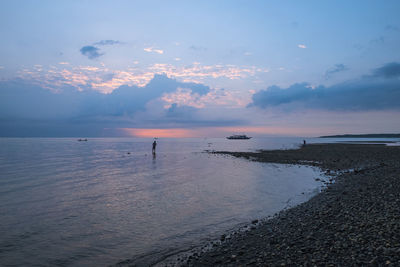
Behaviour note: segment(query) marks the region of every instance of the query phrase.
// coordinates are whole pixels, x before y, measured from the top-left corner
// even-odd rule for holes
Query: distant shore
[[[296,150],[282,150],[251,152],[213,152],[220,154],[226,154],[238,157],[243,157],[255,161],[318,166],[328,174],[339,173],[335,183],[330,183],[325,190],[308,201],[293,208],[281,212],[271,219],[255,223],[250,231],[236,233],[229,238],[221,237],[222,243],[214,245],[212,249],[192,256],[185,262],[177,264],[187,266],[243,266],[247,265],[260,266],[352,266],[367,265],[378,266],[383,265],[400,266],[400,147],[389,147],[382,145],[342,144],[311,144]]]
[[[321,136],[318,138],[400,138],[400,134],[345,134],[341,135],[337,135]]]

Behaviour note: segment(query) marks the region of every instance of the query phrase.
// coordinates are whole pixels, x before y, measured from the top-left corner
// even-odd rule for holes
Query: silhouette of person
[[[303,140],[303,144],[305,147],[306,143],[306,140]]]
[[[155,139],[152,145],[152,153],[155,154],[156,153],[156,149],[157,143]]]

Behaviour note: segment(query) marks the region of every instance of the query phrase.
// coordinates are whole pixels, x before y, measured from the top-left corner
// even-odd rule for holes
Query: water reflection
[[[136,259],[141,255],[162,256],[166,248],[177,249],[217,235],[238,224],[269,215],[285,207],[288,200],[303,201],[303,192],[310,192],[320,184],[313,179],[320,174],[312,168],[262,164],[224,156],[197,153],[208,147],[210,141],[201,139],[177,141],[160,140],[161,144],[156,154],[148,155],[149,140],[101,139],[92,139],[88,142],[78,142],[67,139],[50,139],[6,140],[2,139],[0,155],[0,230],[4,242],[0,244],[2,263],[6,265],[78,265],[95,266],[101,261],[105,266],[126,259]],[[212,147],[223,147],[231,145],[224,140],[213,140]],[[239,147],[244,144],[236,143]]]

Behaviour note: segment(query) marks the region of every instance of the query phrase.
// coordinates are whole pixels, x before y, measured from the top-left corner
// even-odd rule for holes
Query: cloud
[[[120,41],[112,40],[102,40],[93,44],[96,45],[102,45],[100,46],[108,45],[112,45],[121,44],[121,42]]]
[[[332,75],[333,74],[340,72],[341,72],[349,70],[349,69],[346,65],[342,64],[335,64],[337,65],[333,65],[335,66],[331,68],[326,71],[324,76],[325,76],[326,79],[329,79]]]
[[[193,113],[195,113],[197,109],[193,107],[187,106],[178,106],[178,104],[177,103],[173,103],[167,110],[167,115],[168,117],[177,118],[182,118],[190,120],[193,116]]]
[[[75,118],[105,116],[129,116],[140,110],[144,110],[147,103],[154,99],[160,98],[163,94],[173,92],[182,87],[189,88],[191,92],[200,95],[206,94],[210,91],[210,87],[200,84],[179,82],[164,75],[154,75],[153,79],[144,87],[130,86],[121,86],[109,94],[104,94],[94,91],[79,91],[72,87],[64,86],[59,92],[53,92],[36,85],[33,85],[27,81],[20,80],[5,82],[0,82],[0,102],[1,106],[0,111],[0,117],[19,118],[23,118],[27,119],[34,118],[39,119],[62,118]],[[114,77],[105,77],[105,79],[111,79]]]
[[[294,28],[298,28],[299,27],[299,23],[295,21],[294,21],[290,23],[291,27]]]
[[[167,103],[171,106],[178,104],[181,106],[188,106],[193,107],[200,108],[204,107],[204,102],[203,104],[200,100],[200,95],[197,93],[193,93],[191,89],[185,88],[179,88],[174,92],[169,94],[165,94],[162,98],[163,101]]]
[[[371,40],[370,41],[371,44],[377,44],[375,45],[383,44],[385,42],[385,38],[382,36],[380,36]]]
[[[361,51],[364,49],[364,46],[360,44],[356,44],[353,46],[356,50]]]
[[[211,107],[216,107],[220,108],[222,107],[229,108],[243,108],[249,103],[250,99],[240,94],[238,96],[229,91],[231,90],[219,89],[214,88],[203,94],[199,94],[198,91],[193,91],[194,87],[190,88],[179,88],[175,91],[171,93],[165,93],[161,98],[164,102],[164,107],[169,108],[173,105],[178,105],[178,107],[186,106],[201,109],[207,108],[209,111]]]
[[[185,105],[185,102],[173,103],[167,108],[163,107],[162,95],[178,92],[180,88],[186,88],[186,93],[193,94],[196,98],[207,96],[210,92],[210,88],[202,84],[180,82],[162,75],[155,75],[151,81],[144,87],[130,86],[121,86],[109,94],[104,94],[94,91],[79,91],[70,86],[65,86],[56,93],[36,85],[32,85],[29,81],[19,80],[0,82],[0,136],[79,136],[84,135],[101,136],[106,127],[109,135],[115,129],[119,128],[170,127],[207,127],[241,125],[245,122],[237,117],[231,118],[231,112],[227,113]]]
[[[258,74],[268,72],[268,69],[259,68],[254,66],[240,66],[227,64],[205,65],[197,63],[183,66],[183,65],[178,66],[171,64],[163,64],[158,63],[149,65],[134,66],[123,70],[115,69],[110,69],[104,66],[100,67],[86,66],[74,66],[70,64],[55,66],[43,66],[40,68],[24,68],[17,73],[20,79],[29,80],[33,83],[52,90],[57,90],[67,85],[75,87],[81,90],[93,89],[105,93],[110,93],[117,88],[123,85],[135,86],[145,86],[153,78],[154,74],[165,74],[169,77],[174,77],[186,82],[205,83],[209,83],[221,78],[230,80],[251,79],[256,79]],[[103,79],[103,77],[112,77],[112,79]]]
[[[400,77],[400,63],[394,62],[390,62],[392,63],[388,63],[381,67],[376,69],[373,71],[373,75],[377,77],[390,78],[396,78]]]
[[[400,80],[395,78],[400,77],[400,72],[399,63],[389,63],[380,68],[374,70],[373,75],[365,76],[359,79],[326,87],[322,86],[312,87],[307,83],[302,83],[294,84],[287,88],[283,89],[277,86],[271,86],[266,90],[262,90],[254,94],[252,98],[252,102],[249,107],[269,108],[278,107],[291,111],[301,109],[308,109],[346,111],[386,110],[400,110]]]
[[[304,49],[308,47],[307,46],[303,44],[298,44],[298,46],[297,44],[298,48]]]
[[[202,46],[197,46],[193,45],[188,48],[195,51],[199,51],[202,52],[207,51],[207,48]]]
[[[237,116],[232,116],[232,114],[221,113],[221,109],[215,110],[215,108],[207,109],[203,109],[190,106],[181,105],[174,103],[168,108],[156,113],[152,112],[152,108],[156,109],[155,105],[159,105],[159,103],[151,103],[145,113],[138,113],[138,117],[143,118],[147,118],[146,121],[141,120],[140,125],[148,127],[183,127],[187,128],[196,127],[215,127],[239,125],[244,125],[248,122]]]
[[[164,51],[160,49],[156,49],[152,47],[149,47],[142,49],[146,52],[150,52],[148,53],[155,52],[153,53],[163,54],[164,52]]]
[[[81,91],[93,90],[108,94],[123,85],[144,87],[148,84],[155,74],[161,74],[178,79],[183,82],[190,83],[209,84],[214,87],[220,88],[225,85],[227,81],[250,81],[259,79],[259,75],[267,72],[270,70],[253,66],[244,66],[228,64],[222,64],[208,65],[197,63],[193,63],[189,65],[161,64],[159,63],[146,65],[142,63],[139,65],[132,65],[124,69],[118,69],[110,68],[101,63],[95,63],[96,66],[85,65],[81,66],[75,66],[72,64],[52,65],[48,66],[24,68],[17,72],[18,78],[29,81],[34,84],[53,91],[57,91],[66,86],[71,86]],[[220,100],[229,100],[229,102],[244,106],[248,104],[250,100],[250,94],[246,97],[235,95],[229,96],[222,96],[213,100],[215,102],[224,102]]]
[[[80,49],[81,54],[88,57],[90,59],[94,59],[99,57],[103,55],[102,53],[99,53],[99,48],[98,48],[94,46],[88,45],[90,46],[85,46]]]
[[[259,73],[265,73],[269,71],[268,69],[259,68],[254,66],[240,66],[227,64],[205,65],[194,61],[191,65],[181,67],[177,67],[173,65],[169,64],[156,64],[152,65],[149,69],[158,73],[164,73],[170,76],[181,78],[185,81],[189,81],[202,82],[206,79],[210,79],[225,78],[232,80],[242,79],[250,77],[255,76]]]
[[[385,30],[399,32],[400,30],[400,28],[398,26],[394,25],[386,25]]]
[[[103,53],[98,52],[101,50],[96,46],[103,46],[121,44],[121,42],[120,41],[112,40],[100,40],[102,41],[97,42],[92,45],[83,46],[80,50],[81,54],[88,57],[90,59],[95,59],[105,54]]]

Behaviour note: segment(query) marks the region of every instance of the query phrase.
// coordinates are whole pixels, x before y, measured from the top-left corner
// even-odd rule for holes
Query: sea
[[[152,139],[140,138],[89,138],[85,141],[79,141],[75,138],[0,138],[0,266],[94,266],[133,265],[146,266],[155,264],[169,257],[218,239],[220,235],[248,224],[253,220],[270,216],[284,209],[305,201],[320,191],[323,185],[324,175],[318,168],[313,167],[255,162],[225,155],[211,154],[206,151],[255,151],[261,149],[292,149],[301,146],[304,138],[253,138],[249,140],[228,140],[224,138],[208,138],[158,139],[157,154],[151,155]],[[308,143],[334,141],[326,139],[307,139]]]

